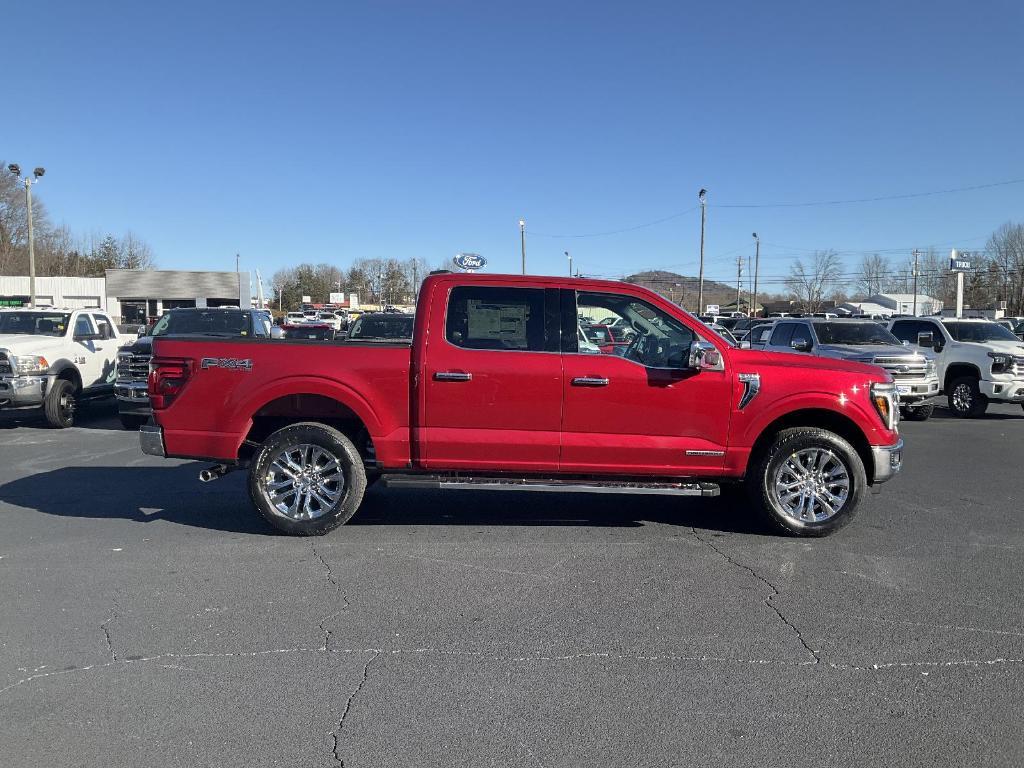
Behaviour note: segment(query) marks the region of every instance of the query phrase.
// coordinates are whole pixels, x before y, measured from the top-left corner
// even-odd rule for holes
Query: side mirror
[[[688,363],[687,368],[699,371],[707,369],[717,369],[721,367],[722,363],[721,353],[710,342],[695,341],[691,343],[688,359]]]
[[[792,339],[790,345],[794,351],[801,352],[810,352],[812,348],[812,343],[806,339]]]
[[[918,334],[918,346],[931,349],[935,348],[934,336],[932,332],[922,332]]]
[[[283,329],[279,326],[271,326],[270,333],[270,337],[273,339],[283,339],[285,335]]]

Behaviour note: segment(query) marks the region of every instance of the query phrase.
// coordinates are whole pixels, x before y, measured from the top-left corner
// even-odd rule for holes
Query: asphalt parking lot
[[[0,766],[179,766],[210,765],[395,766],[1012,765],[1024,762],[1024,663],[1022,473],[1024,410],[994,405],[982,421],[956,421],[940,410],[928,423],[903,423],[907,466],[844,531],[826,540],[802,541],[771,536],[722,501],[644,497],[372,490],[360,514],[342,529],[315,540],[275,536],[250,508],[241,472],[204,486],[195,480],[200,464],[145,458],[107,405],[93,408],[72,431],[53,432],[31,417],[0,416]]]

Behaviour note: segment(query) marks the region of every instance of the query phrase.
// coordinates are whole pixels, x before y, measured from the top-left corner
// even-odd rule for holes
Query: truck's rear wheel
[[[850,443],[834,433],[822,429],[805,427],[785,430],[779,433],[768,449],[756,459],[748,480],[751,495],[764,517],[774,526],[792,535],[808,537],[825,536],[846,525],[854,516],[865,492],[867,480],[862,460]]]
[[[44,412],[46,420],[50,426],[57,428],[68,428],[74,425],[76,403],[75,383],[65,379],[57,379],[46,395],[44,402]]]
[[[908,406],[901,407],[901,417],[908,421],[926,421],[932,416],[934,409],[934,404],[924,404],[926,405]]]
[[[265,519],[278,530],[295,535],[322,535],[348,521],[359,507],[366,488],[366,478],[362,459],[349,439],[336,429],[319,423],[308,422],[295,424],[271,434],[256,453],[249,476],[249,492],[253,503]]]
[[[988,406],[988,400],[980,391],[978,380],[969,376],[964,376],[953,380],[948,389],[948,406],[951,412],[955,415],[962,418],[976,418],[984,415]]]

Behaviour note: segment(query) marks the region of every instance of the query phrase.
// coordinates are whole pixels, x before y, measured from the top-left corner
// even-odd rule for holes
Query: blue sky
[[[652,267],[696,274],[700,219],[696,210],[654,226],[602,237],[548,237],[625,229],[691,209],[702,186],[708,189],[707,274],[714,279],[735,276],[735,255],[752,250],[752,230],[762,234],[762,274],[782,276],[801,249],[836,248],[849,253],[851,272],[859,250],[981,246],[989,233],[1007,219],[1024,220],[1024,184],[880,203],[794,208],[725,208],[725,204],[815,201],[896,195],[1024,178],[1024,56],[1021,52],[1024,7],[1018,2],[699,3],[277,2],[40,2],[5,5],[5,80],[0,159],[49,169],[38,191],[54,217],[78,231],[133,231],[152,244],[162,268],[233,268],[236,250],[244,267],[269,273],[292,262],[327,261],[345,267],[356,257],[421,257],[436,265],[462,250],[482,253],[494,271],[519,271],[519,216],[527,218],[529,270],[549,274],[564,273],[566,248],[583,272],[612,276]]]

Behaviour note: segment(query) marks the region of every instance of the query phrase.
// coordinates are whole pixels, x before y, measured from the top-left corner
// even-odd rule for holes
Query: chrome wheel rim
[[[786,457],[775,471],[772,486],[773,494],[781,510],[789,517],[801,523],[823,522],[837,515],[846,505],[850,492],[850,474],[845,464],[832,450],[821,448],[807,448],[795,452]]]
[[[317,519],[334,509],[345,493],[345,477],[338,457],[320,445],[299,444],[285,447],[276,453],[267,466],[259,482],[261,493],[271,509],[287,519],[300,521]]]
[[[970,387],[965,383],[961,383],[955,387],[952,397],[954,407],[960,411],[969,411],[973,400],[973,396]]]

